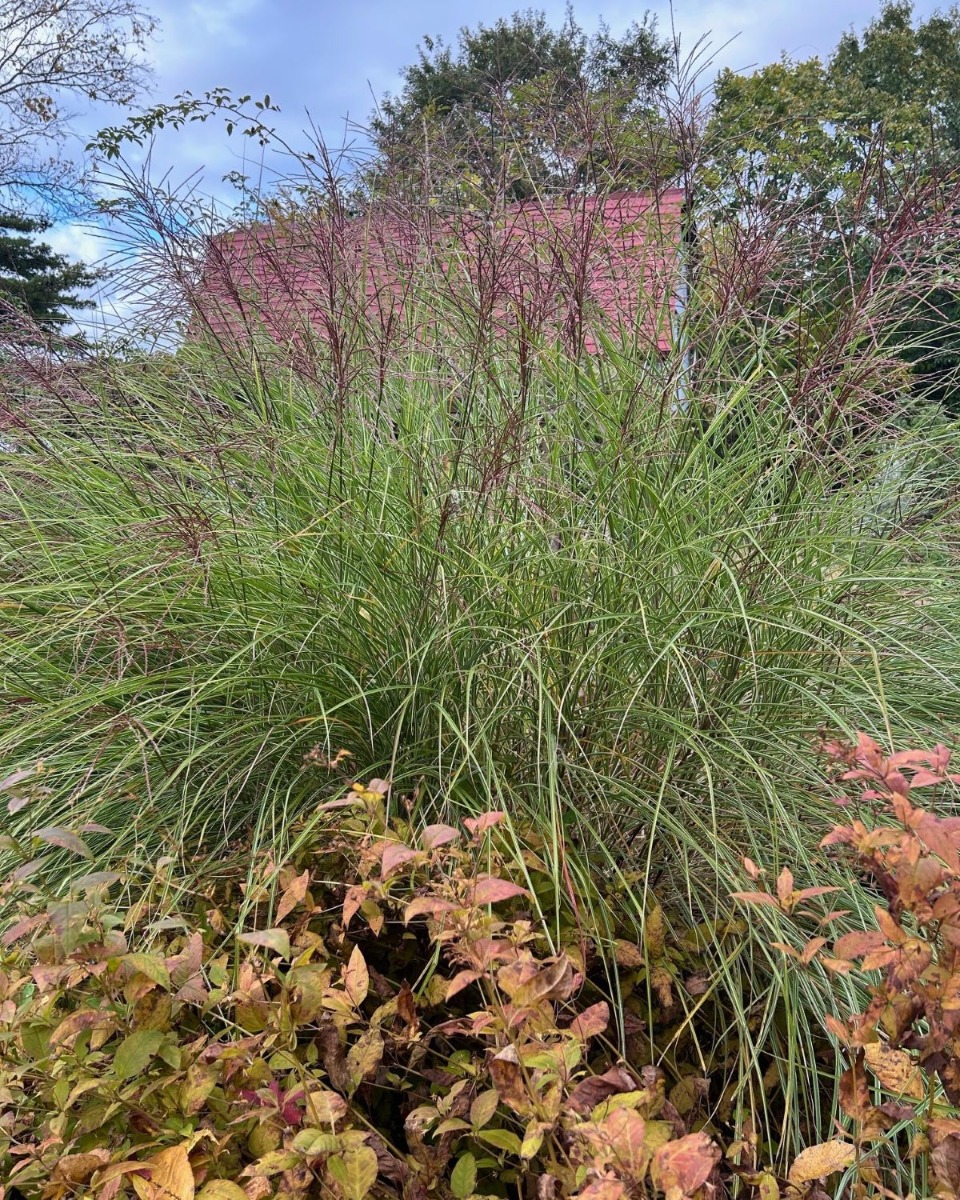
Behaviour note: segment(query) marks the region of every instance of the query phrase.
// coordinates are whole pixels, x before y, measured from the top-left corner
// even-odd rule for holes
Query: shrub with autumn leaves
[[[904,1161],[915,1163],[919,1180],[928,1175],[927,1193],[948,1200],[960,1195],[960,820],[951,796],[960,776],[950,770],[950,751],[941,744],[928,751],[905,751],[887,755],[873,739],[861,733],[855,746],[830,743],[825,747],[844,789],[836,801],[852,814],[848,823],[835,826],[821,845],[851,856],[860,886],[874,891],[876,928],[847,932],[831,943],[822,934],[823,919],[804,910],[804,901],[833,889],[796,889],[789,869],[781,873],[773,890],[735,893],[745,904],[775,907],[800,930],[808,926],[799,946],[779,943],[779,949],[805,966],[820,967],[835,977],[852,977],[867,990],[868,1003],[850,1015],[826,1014],[825,1024],[842,1049],[843,1069],[839,1079],[838,1101],[850,1138],[836,1144],[837,1165],[855,1166],[854,1195],[898,1195],[885,1184],[896,1178]],[[746,859],[746,867],[755,884],[761,881],[760,868]],[[860,785],[858,794],[850,795],[852,784]]]
[[[950,839],[954,827],[915,819],[900,839],[855,825],[845,840],[875,855],[876,878],[892,900],[880,931],[837,943],[831,969],[884,966],[888,980],[864,1015],[830,1025],[853,1055],[843,1086],[844,1109],[859,1122],[856,1135],[811,1146],[797,1157],[785,1179],[762,1167],[751,1123],[725,1123],[704,1071],[656,1050],[657,1032],[630,1013],[630,989],[642,978],[678,1044],[675,1004],[690,959],[657,908],[650,911],[644,944],[619,941],[606,956],[573,907],[567,924],[544,921],[535,897],[552,881],[529,842],[518,854],[515,830],[502,812],[417,829],[388,803],[388,784],[376,780],[327,805],[291,860],[205,864],[206,886],[183,887],[168,861],[139,876],[129,867],[82,871],[62,894],[48,895],[36,848],[45,844],[86,860],[88,831],[47,827],[37,832],[3,889],[20,914],[3,935],[0,984],[0,1198],[40,1200],[247,1200],[523,1197],[531,1200],[818,1196],[824,1178],[854,1176],[857,1189],[876,1187],[880,1176],[868,1160],[868,1143],[901,1117],[903,1101],[872,1103],[863,1067],[882,1083],[900,1068],[910,1092],[932,1071],[953,1088],[948,996],[944,891],[954,866],[913,847],[932,829]],[[923,1129],[939,1179],[960,1140],[951,1121],[931,1113]],[[921,893],[931,899],[936,945],[900,925],[901,910]],[[784,876],[776,897],[757,890],[752,901],[789,910],[824,889],[795,893]],[[684,983],[704,1004],[710,981],[695,971]],[[619,960],[619,1006],[609,1000],[613,959]],[[923,1007],[922,987],[940,997]]]

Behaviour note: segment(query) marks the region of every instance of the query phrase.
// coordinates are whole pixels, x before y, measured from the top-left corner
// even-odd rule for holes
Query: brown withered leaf
[[[662,1009],[667,1010],[672,1008],[675,1002],[673,992],[673,978],[670,972],[665,968],[655,967],[649,973],[650,984],[657,996],[658,1001]]]
[[[516,1049],[511,1044],[490,1060],[489,1068],[492,1081],[503,1103],[521,1115],[527,1115],[533,1110],[527,1090]]]
[[[70,1047],[79,1035],[85,1031],[99,1029],[112,1032],[118,1025],[116,1015],[102,1010],[84,1008],[71,1013],[55,1028],[50,1038],[50,1045],[54,1048],[63,1046]]]
[[[589,1113],[600,1103],[612,1095],[633,1090],[637,1087],[634,1078],[622,1067],[612,1067],[601,1075],[588,1077],[580,1081],[568,1098],[568,1107],[581,1114]]]
[[[419,1022],[414,994],[408,982],[404,979],[397,997],[397,1012],[400,1019],[406,1027],[409,1033],[415,1034],[419,1027]]]
[[[343,928],[347,929],[353,917],[360,908],[367,895],[368,889],[367,884],[357,884],[349,887],[344,897],[342,915]]]
[[[643,967],[646,961],[640,948],[633,943],[619,938],[615,944],[614,949],[615,957],[618,965],[626,969],[637,969]]]
[[[556,1177],[548,1173],[543,1173],[537,1180],[537,1200],[552,1200],[556,1197],[558,1181]]]
[[[844,1114],[859,1122],[863,1121],[871,1107],[871,1103],[866,1074],[863,1064],[863,1051],[858,1050],[851,1066],[841,1074],[839,1085],[839,1104]]]
[[[554,962],[544,966],[534,963],[534,971],[527,977],[522,979],[510,994],[515,1005],[521,1006],[533,1005],[567,999],[573,990],[574,982],[574,971],[569,959],[564,955]],[[502,968],[498,975],[498,982],[502,984],[504,975],[525,964],[518,963]]]
[[[324,1018],[318,1025],[316,1039],[322,1065],[333,1087],[339,1092],[346,1094],[350,1088],[350,1075],[346,1063],[346,1053],[335,1024],[330,1018]]]
[[[939,1186],[938,1195],[945,1197],[953,1197],[960,1196],[960,1135],[951,1135],[943,1140],[930,1153],[930,1163]]]
[[[104,1149],[97,1149],[86,1153],[74,1154],[63,1156],[59,1159],[53,1171],[53,1180],[74,1184],[84,1184],[88,1182],[96,1170],[110,1161],[110,1153]]]

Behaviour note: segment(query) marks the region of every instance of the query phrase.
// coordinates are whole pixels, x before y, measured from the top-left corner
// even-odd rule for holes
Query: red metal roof
[[[304,217],[244,229],[210,240],[198,299],[201,321],[217,337],[244,338],[259,326],[282,345],[314,337],[344,346],[357,330],[357,315],[385,344],[450,328],[450,319],[480,329],[547,334],[594,352],[599,329],[633,332],[649,345],[665,351],[672,341],[670,315],[676,303],[683,192],[672,187],[658,193],[621,192],[599,198],[580,195],[557,201],[526,201],[508,207],[495,221],[474,210],[441,215],[431,209],[422,221],[377,212],[356,221]]]

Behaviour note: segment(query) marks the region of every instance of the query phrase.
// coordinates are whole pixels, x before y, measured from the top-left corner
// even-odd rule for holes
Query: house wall
[[[351,222],[318,216],[237,231],[211,240],[196,301],[196,325],[218,339],[243,340],[260,330],[281,345],[300,345],[319,338],[335,352],[347,352],[353,340],[389,349],[413,340],[431,341],[458,325],[462,334],[494,330],[513,339],[559,338],[572,350],[596,351],[598,330],[637,336],[642,344],[664,351],[671,345],[671,316],[678,294],[682,191],[672,188],[658,194],[618,193],[601,198],[578,196],[555,202],[530,201],[508,207],[495,221],[475,211],[439,214],[432,210],[415,220],[382,210]]]

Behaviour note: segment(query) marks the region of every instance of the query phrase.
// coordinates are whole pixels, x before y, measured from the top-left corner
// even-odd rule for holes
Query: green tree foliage
[[[906,193],[952,175],[960,165],[960,7],[915,21],[912,3],[891,0],[861,33],[846,32],[826,62],[816,58],[795,62],[785,57],[747,76],[725,69],[717,79],[715,108],[707,136],[709,168],[704,177],[718,212],[741,217],[748,208],[754,219],[789,208],[795,218],[797,255],[808,259],[809,292],[818,307],[836,310],[840,292],[870,270],[877,234],[901,206]],[[944,284],[920,298],[904,316],[901,335],[926,392],[947,401],[955,390],[953,377],[960,365],[960,343],[953,332],[960,318],[960,309],[948,284],[956,265],[951,247],[940,245],[930,251],[942,258]],[[811,238],[817,238],[816,262],[809,261]],[[935,192],[926,199],[928,216],[936,207]]]
[[[401,94],[384,99],[371,123],[380,155],[375,172],[378,182],[425,189],[433,196],[472,190],[477,195],[523,198],[545,188],[649,182],[655,142],[650,133],[658,127],[654,99],[666,78],[671,48],[658,34],[655,19],[647,14],[617,38],[604,26],[589,38],[569,12],[561,29],[551,28],[542,12],[530,9],[474,29],[462,28],[455,48],[438,39],[423,37],[416,62],[404,69]]]
[[[47,244],[36,240],[34,236],[48,228],[50,223],[35,218],[0,215],[0,299],[6,311],[0,311],[0,330],[8,331],[17,324],[20,315],[39,323],[63,324],[70,319],[70,311],[92,307],[92,302],[76,293],[94,285],[99,276],[85,265],[71,263]]]

